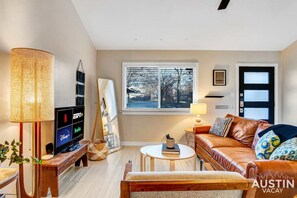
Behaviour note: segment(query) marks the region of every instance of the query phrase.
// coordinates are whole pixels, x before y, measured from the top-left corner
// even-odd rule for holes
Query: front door
[[[274,75],[274,67],[248,67],[240,66],[239,69],[239,116],[254,119],[258,119],[265,120],[274,125],[274,105],[275,101],[274,94],[274,88],[275,84]]]

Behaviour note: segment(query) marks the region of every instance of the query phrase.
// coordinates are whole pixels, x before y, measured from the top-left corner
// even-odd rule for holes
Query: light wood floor
[[[133,167],[133,171],[139,171],[140,157],[139,151],[140,147],[123,147],[122,149],[116,152],[109,155],[106,160],[100,161],[89,161],[88,167],[72,167],[67,170],[60,178],[60,197],[67,198],[119,198],[120,190],[120,182],[122,178],[124,170],[125,163],[132,159]],[[187,160],[176,161],[176,170],[193,170],[193,159]],[[169,161],[161,160],[155,160],[155,171],[169,171]],[[197,170],[199,170],[199,161],[197,158]]]

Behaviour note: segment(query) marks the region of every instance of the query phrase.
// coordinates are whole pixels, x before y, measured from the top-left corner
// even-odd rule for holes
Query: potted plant
[[[25,162],[29,164],[30,160],[29,158],[25,158],[22,156],[18,155],[18,147],[19,147],[21,143],[14,140],[10,143],[7,141],[3,144],[0,143],[0,163],[2,163],[7,160],[10,160],[9,165],[9,167],[12,163],[21,164]],[[33,165],[34,164],[41,164],[42,162],[42,161],[35,157],[31,157]],[[12,151],[10,155],[11,156],[8,156],[10,151]]]

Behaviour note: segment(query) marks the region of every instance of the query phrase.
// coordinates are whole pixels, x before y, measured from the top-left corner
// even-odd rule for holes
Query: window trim
[[[151,65],[156,66],[159,68],[173,67],[186,68],[193,68],[193,102],[197,101],[198,99],[198,84],[197,77],[199,73],[199,66],[198,62],[123,62],[122,65],[122,111],[120,111],[124,114],[141,115],[190,115],[190,108],[178,108],[180,109],[172,108],[127,108],[126,105],[126,83],[127,85],[126,78],[126,67],[153,66]],[[158,96],[160,94],[161,90],[159,90]],[[159,79],[159,84],[160,82],[160,77]]]

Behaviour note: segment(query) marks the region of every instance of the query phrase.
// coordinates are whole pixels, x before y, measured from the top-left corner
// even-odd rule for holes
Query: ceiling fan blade
[[[228,5],[230,1],[231,0],[222,0],[218,8],[218,10],[221,10],[226,9],[226,8]]]

